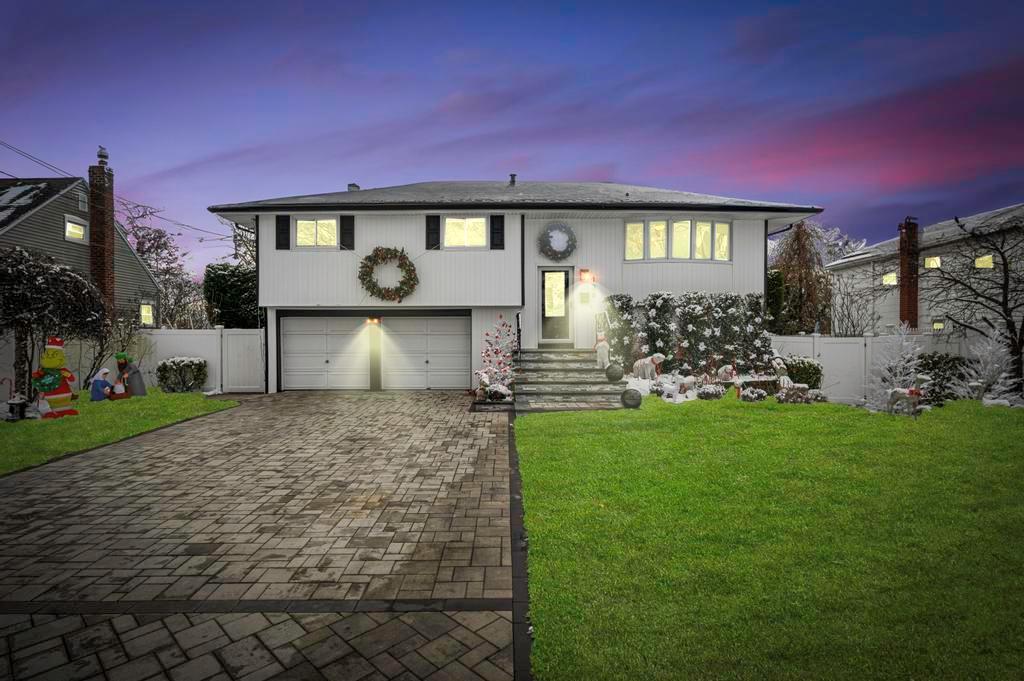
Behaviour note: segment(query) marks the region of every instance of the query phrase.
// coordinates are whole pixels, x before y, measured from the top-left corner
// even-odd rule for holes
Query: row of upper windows
[[[731,261],[731,222],[687,220],[661,220],[631,221],[625,223],[625,257],[626,261],[671,259],[678,260],[706,260]],[[488,247],[488,219],[484,216],[444,216],[441,240],[444,249],[484,249]],[[336,218],[296,218],[295,223],[295,246],[301,248],[338,248],[338,222]]]
[[[624,256],[626,261],[661,260],[704,260],[731,261],[731,223],[718,221],[685,219],[675,220],[654,219],[625,222],[625,251]]]
[[[443,221],[442,244],[445,249],[468,249],[473,248],[486,249],[488,245],[488,218],[484,216],[474,216],[466,217],[446,216]],[[295,246],[301,248],[322,248],[337,249],[339,244],[338,220],[334,218],[296,218],[295,223]]]
[[[974,260],[974,267],[977,269],[994,269],[994,260],[992,255],[978,256]],[[886,286],[898,286],[898,275],[897,271],[890,271],[883,274],[881,278],[882,284]],[[930,256],[924,258],[924,269],[941,269],[941,256]]]

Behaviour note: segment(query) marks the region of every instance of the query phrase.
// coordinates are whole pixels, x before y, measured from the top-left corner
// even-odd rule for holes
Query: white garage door
[[[382,325],[382,389],[465,389],[470,387],[470,372],[471,334],[469,317],[438,317],[422,318],[384,317]]]
[[[369,351],[368,334],[365,329],[365,317],[320,317],[312,318],[284,317],[281,321],[281,387],[286,390],[303,389],[369,389]]]

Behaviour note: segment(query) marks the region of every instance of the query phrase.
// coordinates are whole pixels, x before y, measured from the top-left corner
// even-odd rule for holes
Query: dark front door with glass
[[[541,341],[567,341],[571,339],[570,332],[570,307],[569,284],[570,274],[567,270],[541,271],[541,317]]]

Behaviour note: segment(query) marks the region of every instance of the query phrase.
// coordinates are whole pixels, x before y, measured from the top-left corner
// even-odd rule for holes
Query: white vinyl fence
[[[895,336],[876,336],[869,334],[862,337],[837,337],[810,334],[794,336],[772,336],[772,347],[783,357],[791,354],[810,357],[821,363],[823,368],[822,390],[832,402],[859,403],[866,399],[872,368],[873,357],[884,344],[892,342]],[[968,340],[947,334],[915,334],[910,337],[921,346],[923,352],[941,352],[959,355],[967,355]]]
[[[226,329],[217,327],[208,330],[163,329],[142,330],[132,352],[149,386],[157,386],[156,367],[161,360],[176,356],[201,357],[207,361],[208,375],[204,390],[219,390],[223,392],[264,392],[265,361],[262,329]],[[84,387],[92,357],[87,344],[72,341],[66,346],[67,366],[76,376],[75,389]],[[13,335],[0,338],[0,397],[4,402],[8,397],[9,383],[13,378],[14,348]],[[115,371],[116,364],[111,356],[103,365]]]
[[[176,356],[201,357],[207,361],[208,376],[204,390],[219,390],[223,392],[264,392],[264,362],[263,334],[261,329],[226,329],[218,327],[207,330],[162,329],[149,330],[145,332],[152,345],[142,367],[148,383],[156,385],[156,367],[161,360]]]

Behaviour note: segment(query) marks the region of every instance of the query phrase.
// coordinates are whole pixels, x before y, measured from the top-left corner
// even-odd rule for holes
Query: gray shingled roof
[[[820,213],[822,208],[784,203],[757,201],[633,185],[596,182],[543,182],[521,181],[513,185],[498,181],[438,181],[379,188],[285,197],[211,206],[209,210],[214,213],[276,209],[298,210],[311,209],[341,209],[364,210],[394,208],[399,209],[459,207],[472,208],[533,208],[628,209],[632,208],[730,210],[807,213]]]
[[[80,181],[80,178],[20,178],[16,179],[0,179],[0,231],[12,225],[25,215],[57,195],[75,183]]]
[[[987,231],[998,231],[1016,225],[1024,225],[1024,202],[959,219],[969,230],[981,227]],[[898,237],[870,245],[828,265],[827,269],[838,269],[893,257],[898,254],[899,240]],[[958,240],[963,237],[963,231],[959,228],[954,220],[950,219],[924,227],[920,234],[920,248],[930,248]]]

